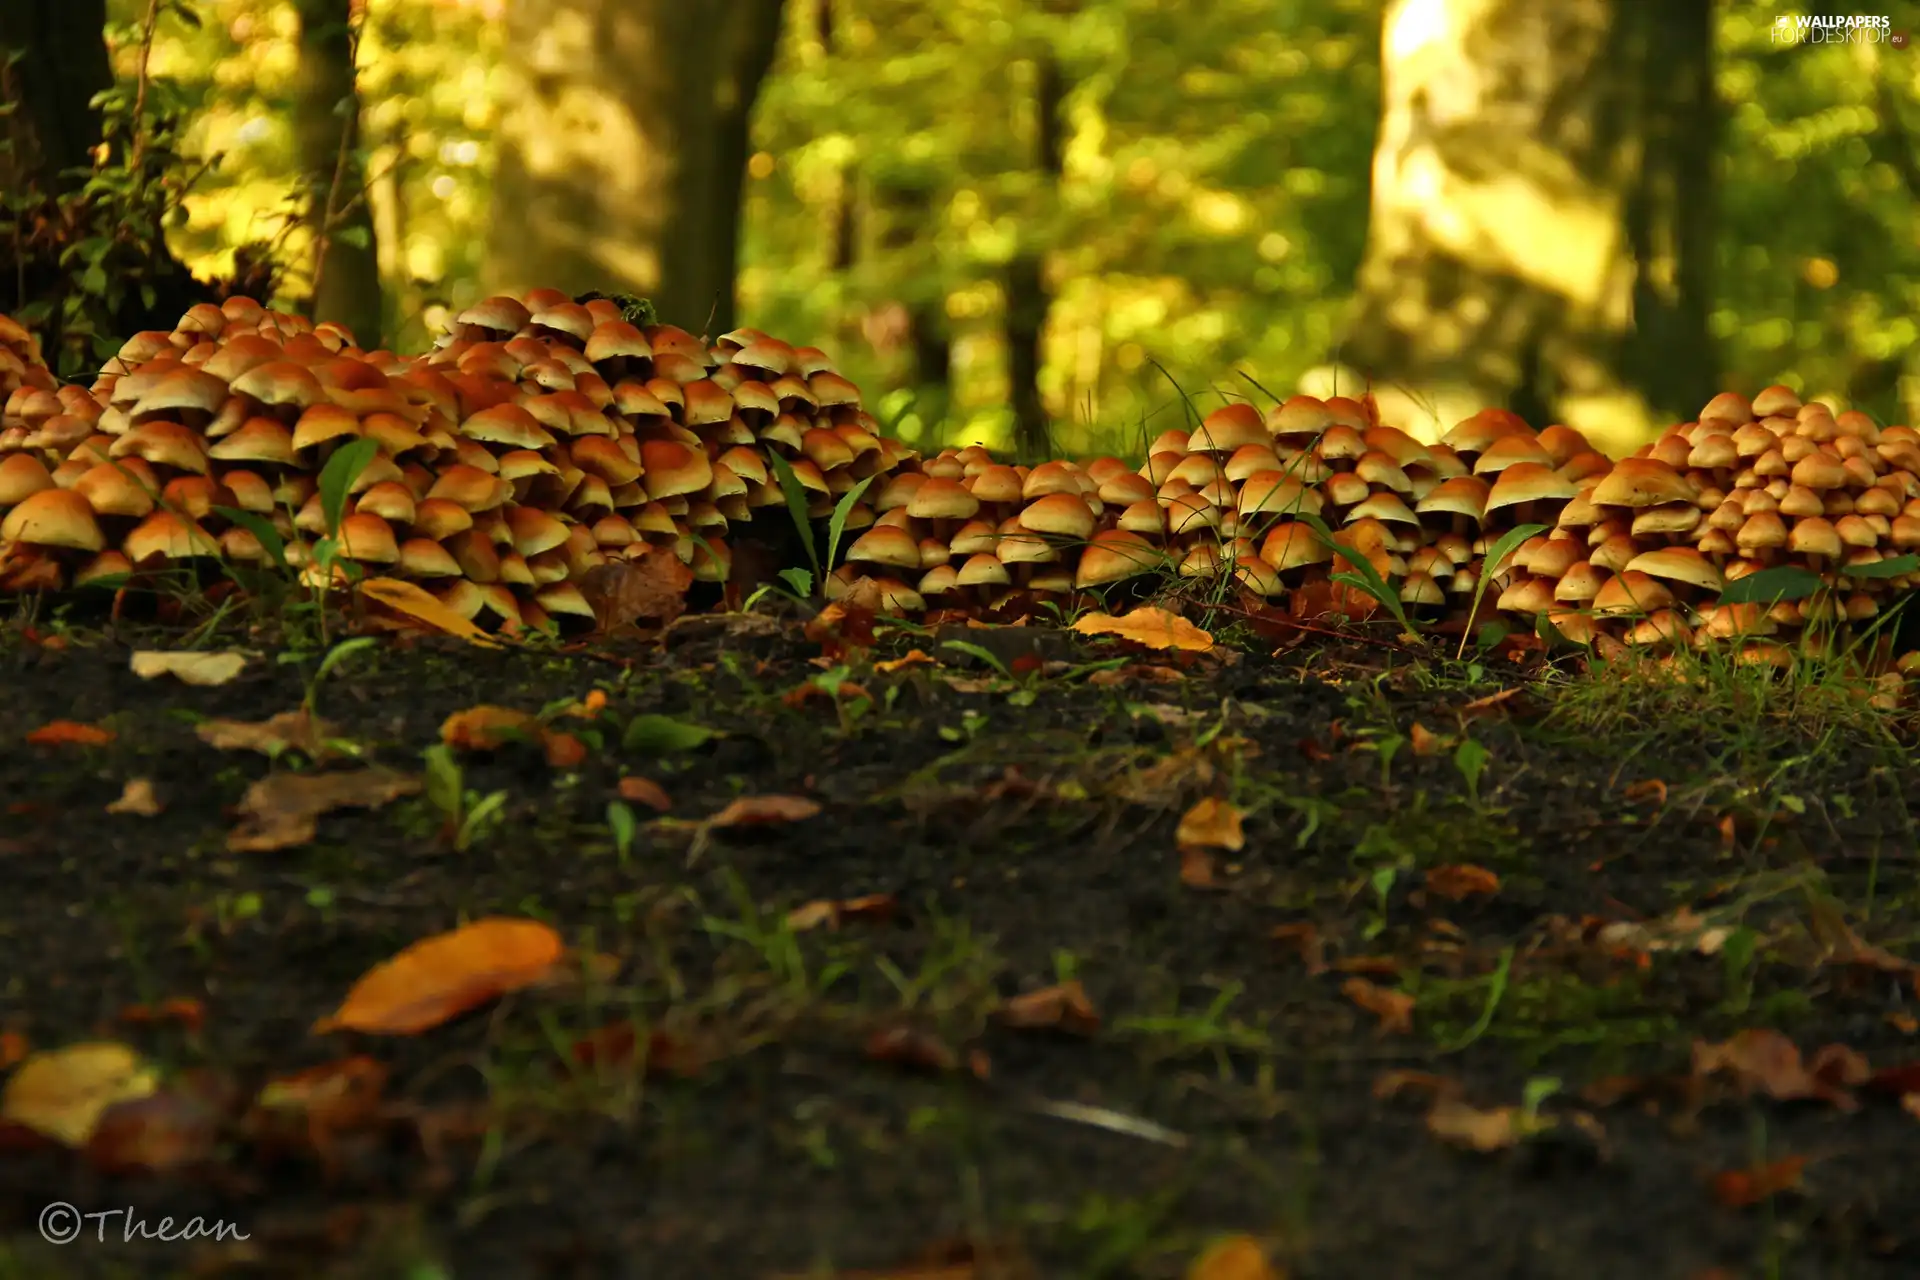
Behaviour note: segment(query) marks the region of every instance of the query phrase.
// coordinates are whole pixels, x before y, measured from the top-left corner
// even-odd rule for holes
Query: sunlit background
[[[828,53],[812,0],[788,0],[780,52],[754,115],[739,284],[741,322],[828,347],[900,433],[919,444],[967,438],[1006,444],[1012,420],[1001,267],[1016,252],[1040,252],[1051,297],[1040,386],[1063,453],[1111,447],[1178,421],[1179,397],[1250,375],[1273,390],[1290,391],[1331,362],[1366,240],[1369,172],[1380,107],[1380,6],[1349,0],[1083,0],[1057,49],[1069,72],[1062,173],[1054,184],[1034,172],[1019,0],[842,0]],[[1920,53],[1838,47],[1782,51],[1770,42],[1771,8],[1736,4],[1719,10],[1716,77],[1725,106],[1717,289],[1712,315],[1725,385],[1876,394],[1909,413],[1917,398],[1915,303],[1920,301],[1920,159],[1899,118],[1920,119]],[[385,345],[417,351],[447,313],[485,292],[488,203],[501,89],[502,0],[367,0],[358,68],[370,200],[384,291]],[[151,70],[192,90],[191,151],[210,163],[174,247],[199,272],[224,271],[237,244],[273,237],[286,264],[283,302],[305,292],[311,254],[297,217],[295,141],[286,91],[298,58],[292,5],[271,0],[194,0],[197,29],[170,11],[161,19]],[[143,2],[112,0],[117,70],[132,75]],[[946,392],[916,387],[916,342],[950,363]]]

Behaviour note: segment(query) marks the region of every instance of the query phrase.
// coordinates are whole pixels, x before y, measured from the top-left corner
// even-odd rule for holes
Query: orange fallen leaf
[[[823,926],[838,929],[843,923],[860,920],[881,921],[891,918],[897,907],[896,899],[889,892],[841,900],[816,900],[796,908],[785,917],[788,928],[794,932],[802,932]]]
[[[1270,930],[1269,937],[1295,950],[1311,976],[1325,971],[1327,967],[1325,956],[1325,941],[1316,925],[1310,921],[1298,921],[1276,926]]]
[[[1461,707],[1459,713],[1463,719],[1469,720],[1490,715],[1497,710],[1503,710],[1503,704],[1521,693],[1521,686],[1512,686],[1469,702]]]
[[[874,633],[875,613],[873,607],[851,600],[844,599],[831,602],[804,625],[803,633],[809,641],[821,647],[823,657],[831,661],[839,661],[851,651],[859,651],[871,648],[875,641]]]
[[[1213,855],[1208,849],[1196,846],[1182,846],[1179,850],[1181,858],[1179,877],[1182,884],[1190,888],[1201,889],[1211,889],[1219,887]]]
[[[1725,1171],[1714,1175],[1711,1184],[1714,1197],[1722,1205],[1732,1208],[1748,1207],[1784,1191],[1798,1188],[1808,1159],[1803,1156],[1791,1156],[1745,1169]]]
[[[1244,847],[1243,816],[1240,810],[1230,802],[1214,797],[1205,797],[1195,804],[1181,817],[1176,833],[1176,841],[1182,846],[1197,846],[1238,851]]]
[[[198,1030],[205,1023],[205,1008],[201,1001],[193,997],[172,997],[155,1006],[140,1004],[130,1005],[120,1011],[119,1020],[130,1025],[174,1024],[189,1030]]]
[[[1655,779],[1643,779],[1630,784],[1623,789],[1623,797],[1631,803],[1650,803],[1657,807],[1665,804],[1667,797],[1667,787],[1663,780]]]
[[[1517,1107],[1505,1106],[1484,1109],[1472,1106],[1456,1095],[1443,1093],[1435,1101],[1426,1118],[1427,1130],[1443,1140],[1484,1154],[1510,1147],[1533,1131],[1528,1119]]]
[[[31,731],[25,737],[29,744],[41,746],[60,746],[65,745],[98,746],[113,742],[116,734],[111,730],[94,725],[67,720],[55,720]]]
[[[131,656],[130,669],[135,676],[142,679],[153,679],[163,675],[172,675],[185,683],[201,686],[219,686],[232,682],[245,667],[248,660],[247,655],[234,652],[172,651],[137,651]]]
[[[458,749],[477,751],[494,750],[510,742],[542,743],[546,731],[539,718],[531,713],[490,705],[479,705],[452,714],[441,724],[440,737],[443,744]]]
[[[1006,1001],[995,1014],[1003,1025],[1016,1028],[1055,1028],[1080,1034],[1091,1034],[1099,1029],[1100,1019],[1079,980],[1072,980],[1022,994]]]
[[[219,1151],[227,1100],[219,1083],[204,1076],[183,1078],[150,1095],[116,1102],[101,1114],[86,1144],[86,1160],[98,1171],[111,1175],[163,1173],[209,1163]]]
[[[358,592],[361,596],[431,630],[459,637],[475,644],[494,645],[500,643],[417,584],[385,577],[366,579],[359,584]]]
[[[1431,869],[1425,876],[1425,887],[1429,894],[1452,901],[1459,901],[1474,895],[1492,895],[1498,891],[1500,882],[1496,874],[1482,867],[1472,864],[1452,864]]]
[[[303,844],[316,837],[318,817],[336,809],[348,807],[377,808],[422,789],[419,779],[380,768],[323,773],[277,773],[251,784],[237,808],[241,823],[229,834],[225,847],[231,852],[267,852]]]
[[[1377,1032],[1381,1035],[1397,1033],[1412,1034],[1411,1016],[1415,1006],[1414,998],[1404,992],[1380,986],[1363,978],[1353,977],[1342,983],[1340,991],[1352,1002],[1378,1018]]]
[[[9,1069],[23,1060],[30,1051],[30,1044],[26,1036],[16,1030],[9,1029],[0,1032],[0,1070]]]
[[[1252,1236],[1236,1235],[1216,1241],[1195,1258],[1185,1273],[1185,1280],[1283,1280],[1283,1274],[1272,1265],[1265,1250]]]
[[[915,665],[938,665],[935,659],[918,648],[913,648],[899,658],[879,661],[874,663],[874,668],[878,673],[889,674]]]
[[[622,800],[643,804],[663,813],[671,808],[671,799],[659,784],[643,776],[631,775],[620,778],[617,785],[617,792]]]
[[[776,824],[798,821],[815,816],[821,812],[821,805],[805,797],[777,794],[738,797],[718,813],[705,820],[704,825],[715,828]]]
[[[865,1056],[876,1061],[909,1066],[943,1073],[954,1070],[961,1064],[958,1055],[934,1034],[917,1028],[898,1025],[879,1029],[869,1037],[865,1046]]]
[[[411,1035],[432,1028],[493,999],[545,979],[565,954],[564,944],[552,928],[536,920],[488,917],[415,943],[368,972],[356,983],[338,1010],[314,1024],[313,1031],[353,1030],[376,1034]]]
[[[584,742],[572,734],[549,730],[543,738],[543,750],[548,766],[558,769],[570,769],[578,766],[587,758],[588,750]]]
[[[1434,733],[1415,721],[1409,732],[1410,747],[1416,756],[1427,757],[1435,755],[1445,750],[1449,744],[1449,739],[1445,736]]]
[[[158,816],[164,809],[157,797],[152,780],[144,778],[135,778],[127,781],[120,797],[106,806],[106,811],[111,814],[128,814],[145,817]]]
[[[1692,1074],[1700,1079],[1722,1074],[1733,1079],[1744,1093],[1759,1092],[1778,1101],[1818,1099],[1827,1101],[1844,1110],[1854,1110],[1858,1104],[1841,1085],[1858,1072],[1844,1060],[1837,1065],[1831,1055],[1826,1059],[1824,1076],[1806,1065],[1798,1048],[1785,1035],[1770,1028],[1745,1029],[1719,1045],[1696,1039],[1692,1053]]]
[[[579,586],[594,612],[600,631],[609,633],[622,630],[644,619],[667,626],[685,613],[685,595],[693,580],[693,570],[668,547],[650,547],[640,555],[595,566],[583,573]]]
[[[1173,649],[1195,652],[1209,652],[1214,646],[1213,636],[1184,618],[1152,606],[1139,606],[1121,618],[1099,612],[1084,615],[1074,623],[1072,630],[1083,635],[1111,634],[1153,649]]]

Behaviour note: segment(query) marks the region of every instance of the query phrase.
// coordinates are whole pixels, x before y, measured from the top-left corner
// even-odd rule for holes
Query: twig
[[[151,51],[157,27],[160,5],[160,0],[149,0],[143,26],[134,106],[133,135],[130,151],[130,169],[136,176],[141,172],[147,141],[147,127],[144,109],[150,81],[149,68]]]

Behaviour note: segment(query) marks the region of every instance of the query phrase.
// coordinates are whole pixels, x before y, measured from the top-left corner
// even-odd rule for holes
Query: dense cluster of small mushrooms
[[[124,582],[163,567],[266,564],[271,556],[246,512],[272,524],[289,567],[317,590],[347,579],[344,565],[313,553],[324,537],[365,573],[416,581],[461,616],[504,630],[592,625],[594,609],[579,585],[594,567],[668,547],[703,581],[729,578],[729,529],[747,520],[791,520],[774,457],[783,459],[819,518],[859,487],[843,524],[851,543],[824,590],[889,612],[984,611],[1097,590],[1148,574],[1229,584],[1254,597],[1290,596],[1350,567],[1320,531],[1369,564],[1415,619],[1463,618],[1475,598],[1506,615],[1542,616],[1573,642],[1670,646],[1731,640],[1762,661],[1833,630],[1809,624],[1864,622],[1920,575],[1862,576],[1841,571],[1920,548],[1920,435],[1769,387],[1751,400],[1729,392],[1618,463],[1564,425],[1537,431],[1506,410],[1482,410],[1429,444],[1375,420],[1367,404],[1297,395],[1263,412],[1244,401],[1216,407],[1193,429],[1163,431],[1138,468],[1113,457],[1009,466],[976,445],[924,457],[885,435],[824,352],[743,328],[709,341],[670,325],[635,326],[612,304],[538,290],[468,306],[426,355],[361,350],[350,333],[237,298],[193,307],[172,331],[136,333],[88,388],[57,383],[25,328],[0,315],[0,591],[61,590]],[[1828,587],[1809,599],[1719,604],[1728,582],[1785,563],[1818,572]],[[378,443],[333,528],[316,479],[333,452],[362,437]],[[1548,528],[1488,566],[1502,533],[1532,522]]]

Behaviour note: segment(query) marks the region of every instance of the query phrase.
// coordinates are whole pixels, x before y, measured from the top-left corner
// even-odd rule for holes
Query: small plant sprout
[[[637,820],[633,810],[624,801],[614,800],[607,805],[606,820],[614,841],[619,864],[624,870],[629,864],[633,845],[637,832]]]
[[[496,791],[483,797],[465,789],[463,771],[452,749],[442,744],[435,744],[424,751],[424,790],[428,803],[442,815],[441,837],[455,852],[466,853],[503,821],[508,792]]]
[[[1480,783],[1490,757],[1488,750],[1477,741],[1469,737],[1462,740],[1453,753],[1453,760],[1466,785],[1471,803],[1477,807],[1481,802]]]

